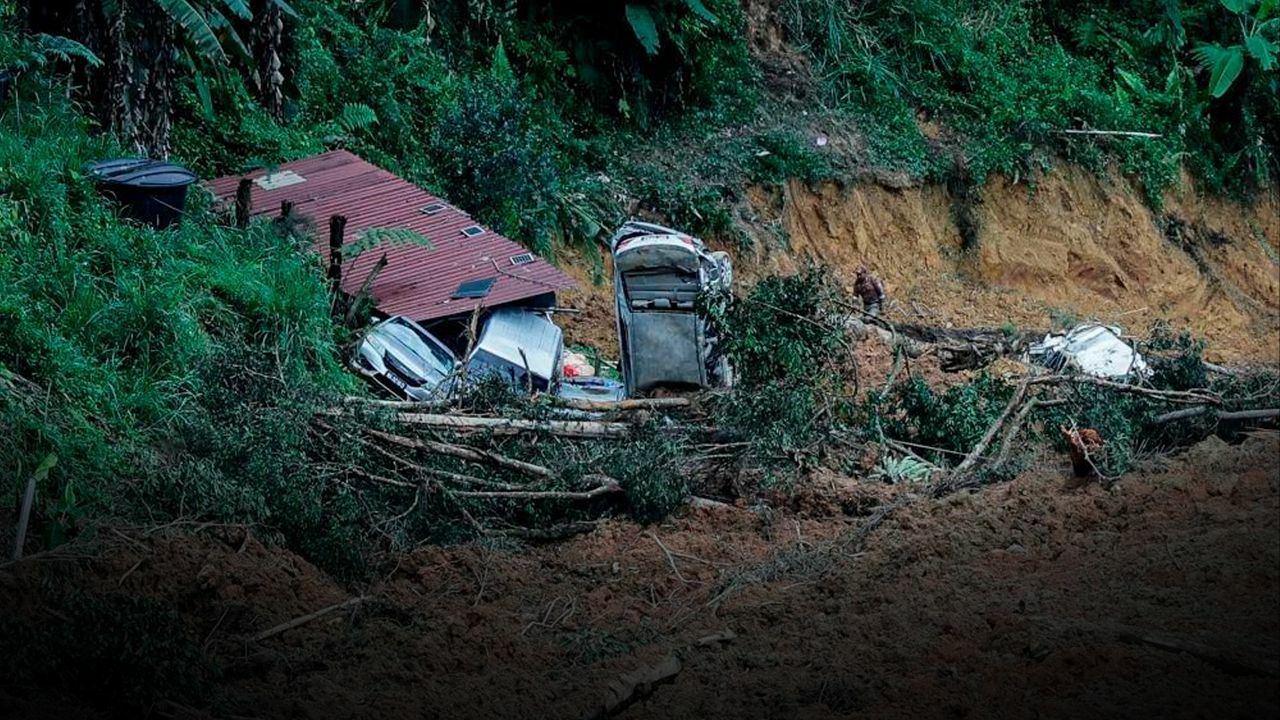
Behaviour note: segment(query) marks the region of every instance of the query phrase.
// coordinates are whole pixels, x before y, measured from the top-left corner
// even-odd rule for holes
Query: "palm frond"
[[[186,0],[155,0],[156,4],[178,24],[198,51],[202,59],[225,63],[227,57],[216,35],[203,14],[194,7]]]

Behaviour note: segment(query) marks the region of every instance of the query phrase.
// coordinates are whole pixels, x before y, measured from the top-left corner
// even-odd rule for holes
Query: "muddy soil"
[[[813,478],[787,507],[697,509],[648,528],[617,520],[568,542],[529,548],[491,543],[427,548],[387,561],[381,580],[363,588],[344,588],[291,553],[264,545],[240,528],[174,526],[160,531],[107,534],[72,557],[39,559],[0,569],[0,603],[10,616],[57,622],[32,601],[50,583],[154,597],[175,608],[223,669],[214,716],[320,718],[578,718],[593,710],[620,676],[677,656],[681,671],[620,715],[627,718],[1050,717],[1275,717],[1280,705],[1280,436],[1265,432],[1232,447],[1214,438],[1176,457],[1154,460],[1110,489],[1067,483],[1068,462],[1057,455],[1010,483],[934,501],[897,488],[832,477]],[[0,715],[29,717],[91,714],[71,693],[13,687],[0,689]],[[360,594],[369,600],[258,642],[251,638],[263,630]],[[873,514],[894,502],[902,503],[860,546],[852,540]]]

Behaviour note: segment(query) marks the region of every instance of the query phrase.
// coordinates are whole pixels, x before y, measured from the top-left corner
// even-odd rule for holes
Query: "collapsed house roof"
[[[343,267],[343,291],[356,294],[373,267],[385,253],[387,265],[373,280],[370,290],[380,312],[425,321],[469,312],[478,306],[493,307],[527,300],[576,285],[566,274],[513,241],[477,223],[469,215],[419,187],[346,151],[339,150],[280,165],[269,174],[265,170],[220,178],[209,183],[210,190],[221,200],[232,204],[241,178],[253,179],[250,216],[276,216],[283,202],[293,202],[293,213],[314,223],[314,248],[323,256],[328,257],[328,220],[334,214],[347,217],[344,245],[356,242],[369,229],[407,229],[426,237],[431,245],[385,243],[362,253]]]

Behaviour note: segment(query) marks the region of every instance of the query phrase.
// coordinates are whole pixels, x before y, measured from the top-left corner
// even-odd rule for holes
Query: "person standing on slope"
[[[862,300],[864,312],[871,317],[878,317],[882,306],[886,298],[886,294],[882,283],[875,275],[871,274],[865,265],[860,265],[857,271],[854,287],[854,292]]]

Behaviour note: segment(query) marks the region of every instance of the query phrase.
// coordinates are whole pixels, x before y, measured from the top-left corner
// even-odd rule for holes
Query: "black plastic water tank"
[[[94,181],[102,194],[118,202],[124,215],[161,229],[180,222],[189,186],[197,180],[195,174],[180,165],[149,159],[124,158],[92,162],[86,168],[86,172]]]

